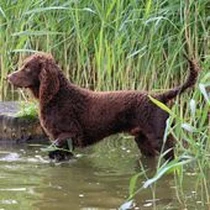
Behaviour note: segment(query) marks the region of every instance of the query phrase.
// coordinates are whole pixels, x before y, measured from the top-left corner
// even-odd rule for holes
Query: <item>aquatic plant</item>
[[[203,206],[210,204],[209,196],[210,192],[208,176],[207,174],[210,169],[209,158],[209,148],[210,150],[209,139],[210,129],[209,124],[210,120],[209,117],[210,97],[207,91],[210,85],[209,82],[210,74],[206,74],[201,80],[201,82],[198,87],[193,96],[193,98],[188,100],[187,106],[176,104],[174,108],[171,110],[160,102],[150,97],[151,99],[156,105],[170,113],[170,117],[167,122],[165,133],[165,141],[168,133],[172,133],[177,140],[176,159],[170,162],[164,162],[162,158],[164,154],[161,154],[159,158],[155,174],[150,179],[147,175],[147,172],[142,165],[142,172],[136,174],[131,178],[129,188],[129,196],[126,202],[121,206],[121,210],[129,209],[133,204],[134,198],[140,196],[142,191],[150,187],[152,191],[153,200],[155,201],[156,194],[156,185],[159,179],[169,174],[174,174],[176,186],[176,191],[177,198],[181,205],[185,206],[186,204],[184,193],[184,181],[187,172],[193,173],[197,175],[196,183],[193,187],[194,193],[199,191]],[[143,176],[145,178],[145,182],[140,186],[137,185],[138,178]],[[181,116],[174,113],[182,113]],[[156,208],[155,202],[154,203],[154,210]]]

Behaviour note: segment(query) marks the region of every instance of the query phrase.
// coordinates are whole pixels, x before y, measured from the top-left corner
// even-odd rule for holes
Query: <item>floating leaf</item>
[[[50,152],[58,150],[57,149],[57,147],[53,144],[50,145],[50,146],[39,149],[43,152]]]
[[[73,153],[73,151],[71,150],[58,147],[53,143],[49,146],[44,148],[39,149],[43,152],[47,152],[47,153],[55,151],[61,151],[71,153]]]

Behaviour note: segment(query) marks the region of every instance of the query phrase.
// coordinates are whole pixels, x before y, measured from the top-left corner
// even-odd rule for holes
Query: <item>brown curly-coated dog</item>
[[[40,122],[45,131],[56,144],[60,147],[65,147],[67,139],[71,139],[74,146],[84,147],[93,144],[110,135],[120,132],[125,132],[133,135],[138,146],[142,153],[148,156],[155,156],[160,152],[163,145],[163,137],[167,119],[169,115],[149,100],[148,92],[136,91],[132,90],[126,91],[118,91],[96,92],[82,88],[69,82],[51,55],[43,53],[37,53],[28,57],[24,62],[20,70],[8,75],[9,82],[18,87],[22,87],[29,88],[32,92],[34,96],[38,99],[40,107]],[[152,94],[153,97],[165,104],[172,99],[179,95],[187,89],[195,84],[198,75],[199,67],[194,60],[189,60],[189,74],[185,83],[175,88],[160,94]],[[165,158],[170,160],[174,158],[174,154],[173,150],[174,142],[173,137],[169,135],[164,147],[164,151],[168,150]],[[66,158],[65,152],[56,151],[50,153],[50,158],[56,158],[60,160]]]

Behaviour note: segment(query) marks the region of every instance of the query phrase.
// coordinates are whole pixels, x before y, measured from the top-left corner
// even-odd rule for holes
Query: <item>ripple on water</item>
[[[50,163],[49,159],[45,158],[47,159],[44,158],[40,155],[36,155],[32,157],[24,156],[21,154],[19,154],[15,152],[0,152],[0,162],[11,162],[28,163],[26,162],[31,163]]]
[[[3,157],[0,157],[0,161],[4,161],[9,162],[17,161],[20,157],[21,156],[17,153],[13,152],[8,152],[10,153],[3,153]]]

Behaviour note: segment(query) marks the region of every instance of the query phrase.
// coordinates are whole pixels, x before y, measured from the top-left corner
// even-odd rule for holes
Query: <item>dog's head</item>
[[[59,84],[58,75],[59,69],[55,62],[53,58],[50,54],[42,53],[36,53],[26,58],[23,63],[19,70],[16,71],[8,75],[7,78],[10,83],[17,87],[24,88],[30,88],[36,98],[40,98],[40,96],[47,96],[51,98],[58,90],[59,88]]]
[[[52,56],[42,53],[37,53],[35,54],[30,56],[25,59],[21,67],[16,71],[8,75],[8,81],[12,84],[17,87],[23,88],[28,88],[33,87],[39,85],[40,81],[40,74],[42,70],[46,65],[47,62],[49,62],[49,60],[53,60]]]

